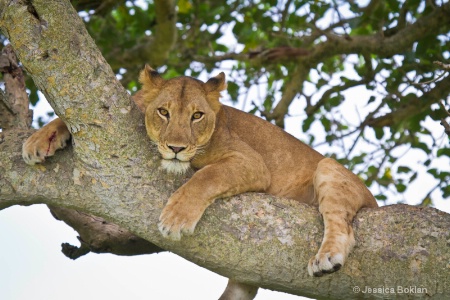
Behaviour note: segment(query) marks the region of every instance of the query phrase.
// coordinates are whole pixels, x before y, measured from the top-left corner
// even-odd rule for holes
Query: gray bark
[[[0,88],[0,128],[4,129],[17,128],[26,129],[30,127],[32,120],[32,111],[28,109],[29,103],[25,87],[24,76],[22,70],[19,66],[15,55],[12,49],[11,45],[6,45],[2,50],[0,57],[0,70],[3,76],[3,80],[5,85],[5,93]]]
[[[78,232],[78,239],[81,245],[78,247],[65,243],[62,244],[62,252],[68,257],[72,259],[76,259],[90,252],[99,253],[109,253],[117,255],[130,256],[157,253],[165,250],[145,240],[134,235],[129,231],[122,228],[99,217],[90,215],[79,211],[61,207],[49,206],[51,213],[55,218],[64,222]]]
[[[354,286],[377,288],[416,287],[416,293],[397,293],[388,295],[395,299],[425,298],[444,299],[450,297],[450,255],[449,242],[450,215],[431,208],[422,208],[400,205],[360,211],[354,221],[357,245],[345,266],[338,273],[318,278],[309,277],[306,270],[307,262],[319,248],[323,230],[321,218],[316,208],[292,201],[261,194],[244,194],[225,200],[218,200],[206,212],[193,235],[176,242],[163,239],[156,226],[159,215],[170,194],[188,178],[177,178],[161,171],[157,152],[146,136],[141,113],[130,102],[128,94],[119,83],[101,55],[68,1],[54,1],[51,6],[45,1],[25,1],[0,1],[0,28],[11,42],[20,60],[41,90],[45,93],[56,112],[68,125],[73,134],[73,147],[60,152],[43,165],[29,167],[21,159],[21,144],[31,131],[10,130],[0,134],[0,209],[15,205],[28,205],[39,203],[79,210],[105,219],[162,248],[173,252],[205,268],[239,281],[289,293],[323,299],[379,298],[380,294],[354,293]]]

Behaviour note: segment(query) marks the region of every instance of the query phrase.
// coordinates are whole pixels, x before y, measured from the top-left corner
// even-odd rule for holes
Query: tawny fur
[[[22,150],[22,156],[25,162],[31,165],[44,162],[46,157],[53,156],[56,150],[64,148],[71,136],[67,127],[61,119],[57,118],[36,132],[27,139],[23,145]]]
[[[378,207],[375,199],[359,178],[334,160],[323,156],[281,129],[262,119],[219,103],[220,92],[227,89],[223,72],[205,83],[190,77],[181,77],[165,80],[147,65],[139,76],[144,88],[133,97],[139,108],[145,112],[145,122],[148,135],[157,145],[163,159],[163,167],[172,172],[184,172],[189,166],[196,170],[192,178],[171,196],[161,214],[158,226],[163,236],[177,240],[187,234],[192,234],[205,209],[216,199],[251,191],[268,193],[273,195],[286,197],[317,206],[323,216],[325,227],[324,237],[318,253],[309,261],[308,271],[311,276],[318,276],[338,270],[344,263],[355,242],[351,224],[356,213],[363,207]],[[30,164],[42,162],[46,156],[51,156],[59,148],[64,148],[69,132],[58,118],[34,134],[24,143],[23,158]],[[226,294],[231,295],[235,285],[241,294],[247,285],[230,282]],[[256,292],[254,287],[247,286],[248,297],[252,298]],[[56,132],[57,137],[54,144],[49,144],[50,136]]]

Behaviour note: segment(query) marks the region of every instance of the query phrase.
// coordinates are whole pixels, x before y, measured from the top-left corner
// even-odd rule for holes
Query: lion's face
[[[143,84],[144,98],[146,102],[145,117],[146,130],[150,139],[158,145],[158,149],[163,159],[162,166],[170,172],[183,173],[190,167],[190,161],[208,144],[215,129],[216,114],[220,108],[220,104],[218,100],[220,90],[223,89],[224,79],[222,75],[218,78],[214,78],[205,83],[192,78],[175,78],[167,81],[163,79],[153,70],[146,68],[140,78]]]

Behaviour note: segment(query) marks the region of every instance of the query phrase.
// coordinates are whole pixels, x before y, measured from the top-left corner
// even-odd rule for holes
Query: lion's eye
[[[160,108],[159,107],[158,112],[160,115],[161,116],[167,118],[169,118],[169,113],[166,109],[162,108]]]
[[[204,114],[203,112],[195,112],[192,116],[192,120],[198,120],[202,118]]]

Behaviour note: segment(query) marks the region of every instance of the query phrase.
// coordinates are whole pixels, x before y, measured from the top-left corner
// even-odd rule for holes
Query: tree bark
[[[79,211],[60,207],[49,206],[50,211],[55,218],[64,222],[78,232],[79,236],[78,239],[82,245],[78,248],[67,243],[62,244],[62,252],[68,257],[72,259],[76,259],[90,252],[99,253],[109,253],[117,255],[130,256],[157,253],[165,250],[145,240],[134,235],[130,232],[112,223],[106,221],[105,219],[87,214]]]
[[[30,127],[32,120],[32,111],[28,109],[29,103],[25,87],[24,74],[18,64],[17,59],[12,49],[11,45],[7,45],[2,50],[0,57],[0,70],[2,74],[5,85],[5,92],[0,89],[0,128],[4,129],[17,128],[26,129]]]
[[[280,291],[322,299],[375,298],[380,294],[355,293],[352,287],[416,288],[416,293],[394,293],[391,298],[405,299],[414,297],[442,299],[450,297],[450,259],[449,242],[450,215],[431,208],[422,208],[400,205],[361,211],[354,220],[355,236],[357,244],[346,265],[337,273],[319,278],[308,277],[306,269],[307,261],[318,251],[323,231],[322,219],[316,208],[292,201],[261,194],[244,194],[225,200],[218,200],[208,209],[199,224],[194,235],[177,242],[163,239],[156,226],[159,215],[170,194],[188,178],[177,178],[160,170],[158,153],[146,136],[141,113],[130,103],[128,94],[116,79],[68,1],[59,0],[50,5],[45,1],[0,1],[0,28],[11,42],[20,60],[49,100],[56,112],[68,125],[73,135],[73,147],[60,152],[43,165],[30,167],[21,160],[21,144],[33,131],[10,130],[1,133],[0,140],[0,209],[15,205],[27,205],[42,203],[58,207],[75,209],[101,217],[162,248],[173,252],[197,264],[238,281]]]
[[[193,262],[225,276],[241,281],[275,290],[322,299],[374,298],[377,294],[354,293],[353,287],[389,288],[410,287],[426,289],[426,293],[408,294],[394,294],[393,298],[401,299],[410,297],[443,299],[450,296],[449,244],[450,215],[431,208],[422,208],[404,205],[397,205],[361,211],[354,220],[355,235],[357,244],[346,265],[337,273],[319,278],[312,278],[307,275],[306,267],[308,259],[317,251],[322,237],[323,227],[321,218],[316,208],[293,201],[260,194],[244,194],[225,200],[219,200],[209,208],[192,237],[187,237],[178,242],[163,239],[156,228],[157,219],[166,199],[185,179],[175,179],[158,172],[157,166],[129,162],[127,167],[117,160],[114,164],[121,174],[111,178],[110,170],[105,174],[99,171],[94,173],[77,165],[77,159],[73,148],[61,151],[42,166],[29,167],[22,162],[20,151],[23,140],[30,132],[14,130],[6,132],[0,145],[0,207],[46,203],[54,206],[75,208],[104,218],[163,248],[178,254]],[[142,170],[138,177],[134,170]],[[147,151],[156,156],[156,151]]]

